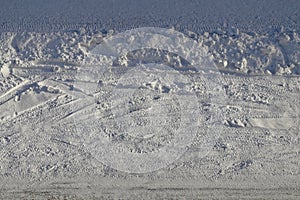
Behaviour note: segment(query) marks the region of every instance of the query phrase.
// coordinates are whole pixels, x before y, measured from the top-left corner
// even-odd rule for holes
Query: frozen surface
[[[71,1],[46,1],[11,1],[1,2],[0,15],[0,199],[142,199],[214,199],[300,199],[300,193],[300,151],[299,122],[300,62],[299,1],[172,1]]]
[[[257,0],[245,1],[229,0],[225,1],[213,0],[209,1],[197,0],[182,1],[154,0],[149,1],[145,0],[136,1],[130,0],[116,0],[104,1],[90,0],[62,1],[56,0],[50,1],[28,0],[23,1],[13,0],[1,2],[0,22],[2,30],[26,31],[30,30],[35,31],[39,30],[49,31],[53,29],[58,30],[64,29],[73,30],[83,26],[101,28],[122,30],[134,27],[165,26],[178,26],[192,31],[215,30],[221,27],[229,27],[234,26],[251,31],[260,31],[268,29],[272,27],[276,29],[282,26],[294,28],[299,28],[299,7],[300,2],[296,0],[284,1],[277,0],[273,1],[263,1]]]

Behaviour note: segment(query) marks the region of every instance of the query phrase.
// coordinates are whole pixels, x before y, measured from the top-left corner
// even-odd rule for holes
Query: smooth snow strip
[[[252,118],[248,120],[250,124],[254,127],[257,127],[269,129],[273,129],[286,130],[294,126],[295,126],[293,118],[285,117],[281,118]]]

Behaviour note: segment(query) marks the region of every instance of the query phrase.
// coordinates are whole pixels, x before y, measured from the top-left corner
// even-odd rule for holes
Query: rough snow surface
[[[174,5],[161,1],[147,2],[143,4],[114,1],[77,1],[70,6],[65,3],[52,4],[33,1],[27,5],[11,1],[2,4],[8,9],[0,13],[0,195],[1,199],[140,199],[198,199],[225,198],[298,199],[300,174],[299,151],[300,147],[299,126],[300,62],[299,10],[298,1],[260,2],[260,9],[254,6],[255,2],[233,1],[205,3],[200,1],[177,1]],[[102,8],[112,8],[110,14]]]

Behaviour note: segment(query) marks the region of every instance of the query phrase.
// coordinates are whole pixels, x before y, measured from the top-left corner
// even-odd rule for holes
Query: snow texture
[[[244,199],[300,199],[300,169],[299,103],[300,85],[300,1],[239,1],[235,0],[219,1],[182,1],[150,0],[132,1],[127,0],[43,1],[33,0],[21,1],[12,0],[1,2],[0,15],[0,199]]]

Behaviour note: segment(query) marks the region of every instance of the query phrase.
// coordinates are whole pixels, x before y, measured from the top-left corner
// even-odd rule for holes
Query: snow
[[[300,68],[299,1],[237,1],[233,0],[223,1],[145,1],[114,0],[110,1],[39,1],[35,0],[21,1],[1,1],[0,16],[0,194],[0,199],[36,199],[43,198],[89,199],[93,198],[132,199],[198,198],[211,199],[253,198],[272,199],[276,198],[297,199],[299,195],[299,142]]]

